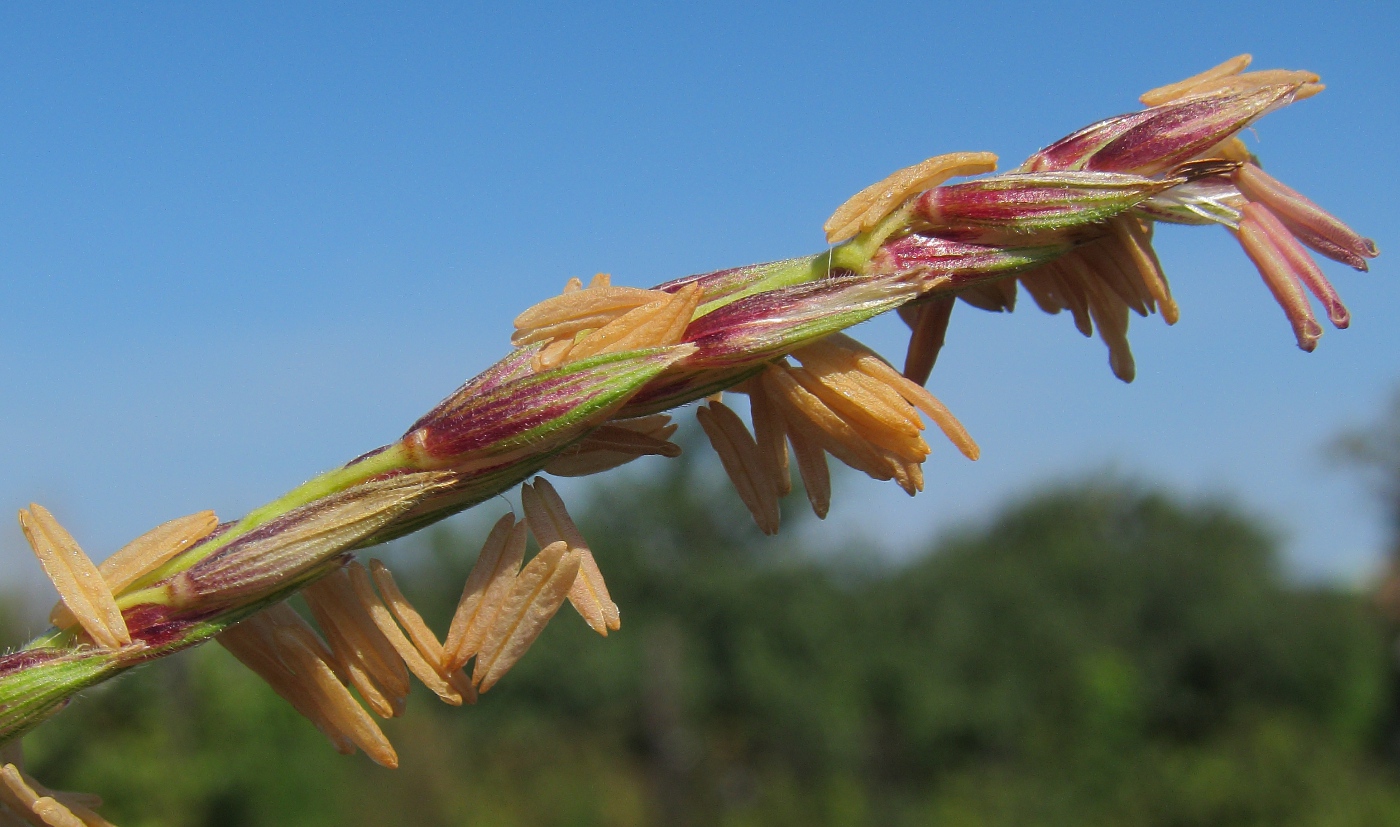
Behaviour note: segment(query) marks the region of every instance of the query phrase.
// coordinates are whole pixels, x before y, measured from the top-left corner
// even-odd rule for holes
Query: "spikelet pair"
[[[474,657],[473,682],[482,693],[488,690],[519,660],[567,598],[583,618],[600,635],[620,628],[620,617],[591,552],[551,483],[540,478],[521,487],[526,520],[517,522],[512,515],[504,515],[493,528],[469,576],[453,618],[445,646],[446,666],[459,669]],[[542,550],[522,569],[527,532],[534,535]]]
[[[49,790],[24,772],[20,742],[16,741],[0,749],[0,827],[28,825],[35,827],[114,827],[110,823],[93,810],[102,804],[100,797],[93,795]]]
[[[411,673],[449,705],[474,702],[477,695],[464,674],[443,668],[442,646],[398,588],[389,570],[379,560],[371,560],[370,570],[355,561],[305,589],[303,593],[324,638],[285,602],[268,608],[221,633],[217,640],[323,732],[340,752],[348,754],[358,748],[382,766],[397,767],[398,756],[382,731],[349,691],[352,686],[374,713],[387,718],[403,714]]]
[[[511,343],[518,346],[545,343],[532,360],[533,370],[541,372],[592,356],[678,344],[701,301],[701,287],[690,285],[674,292],[612,286],[608,274],[598,274],[586,289],[577,278],[570,280],[562,294],[534,305],[516,317]]]
[[[843,334],[835,334],[791,353],[802,365],[794,368],[785,358],[769,365],[738,388],[749,396],[754,429],[752,435],[732,409],[713,399],[696,414],[737,491],[762,531],[776,534],[779,521],[778,500],[791,490],[788,445],[792,448],[811,505],[819,518],[827,514],[830,502],[830,479],[826,453],[878,480],[894,479],[910,496],[923,489],[922,463],[931,450],[921,434],[925,426],[918,413],[928,416],[969,459],[977,459],[979,448],[949,410],[921,386],[905,378],[873,352]]]
[[[48,510],[32,503],[30,508],[19,512],[20,525],[41,566],[59,593],[60,601],[50,612],[49,619],[59,630],[78,624],[93,642],[105,648],[114,649],[132,644],[131,637],[115,597],[128,587],[213,531],[217,524],[214,512],[205,511],[167,522],[144,534],[114,553],[100,565],[94,565],[68,531],[61,526]]]

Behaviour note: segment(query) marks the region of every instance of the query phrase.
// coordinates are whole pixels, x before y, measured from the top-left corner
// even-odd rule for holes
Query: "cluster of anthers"
[[[216,640],[322,732],[339,752],[350,755],[359,749],[381,766],[397,767],[398,755],[375,721],[350,691],[352,687],[369,709],[384,719],[404,714],[410,674],[449,705],[473,704],[517,663],[566,599],[600,636],[620,628],[620,616],[590,550],[554,487],[544,478],[522,486],[523,521],[508,513],[494,525],[469,575],[444,642],[438,637],[404,596],[382,561],[349,562],[301,591],[315,625],[284,602],[273,605],[222,632]],[[41,505],[20,511],[20,523],[33,551],[61,595],[49,618],[59,630],[76,626],[97,646],[113,649],[134,646],[113,596],[216,528],[214,513],[202,512],[166,523],[131,542],[99,565],[94,565],[73,538]],[[7,745],[0,771],[0,826],[14,816],[52,827],[110,824],[93,810],[102,803],[96,796],[48,791],[23,772],[19,740]],[[527,536],[533,536],[540,549],[526,564]]]
[[[993,173],[998,159],[989,153],[946,154],[902,170],[848,199],[825,225],[831,248],[825,254],[689,277],[648,289],[617,287],[603,274],[528,309],[515,320],[514,351],[414,424],[403,438],[305,484],[238,521],[220,524],[209,511],[161,525],[96,566],[49,513],[37,505],[19,514],[24,533],[62,600],[50,615],[55,631],[0,659],[0,735],[9,740],[0,770],[0,822],[67,827],[105,824],[88,798],[47,791],[21,770],[17,737],[66,703],[72,693],[146,660],[216,638],[346,753],[359,749],[381,765],[394,766],[398,757],[369,712],[388,718],[403,713],[411,674],[448,704],[473,703],[516,663],[567,598],[599,635],[620,628],[620,618],[593,557],[553,487],[540,477],[522,487],[523,521],[507,514],[490,531],[444,639],[432,632],[380,562],[354,563],[352,551],[400,536],[508,489],[539,470],[559,476],[593,475],[646,455],[678,456],[668,409],[707,397],[696,417],[760,530],[775,534],[794,459],[812,509],[825,517],[832,496],[827,456],[914,495],[924,487],[925,416],[970,460],[979,448],[946,407],[924,388],[944,341],[956,301],[996,313],[1013,310],[1020,287],[1048,314],[1068,312],[1079,332],[1105,340],[1115,376],[1131,382],[1135,369],[1127,338],[1129,316],[1159,313],[1171,325],[1180,315],[1150,241],[1155,223],[1220,224],[1234,233],[1289,319],[1301,348],[1312,351],[1321,332],[1306,295],[1311,291],[1338,328],[1348,325],[1348,312],[1305,248],[1363,271],[1376,246],[1266,173],[1236,135],[1261,115],[1322,89],[1311,72],[1247,72],[1245,55],[1202,74],[1143,95],[1147,109],[1098,122],[1041,150],[1012,172],[948,184],[953,177]],[[839,330],[896,307],[913,332],[902,372]],[[746,395],[752,428],[720,398],[724,389]],[[282,601],[300,588],[314,624]],[[525,563],[528,534],[540,550]]]

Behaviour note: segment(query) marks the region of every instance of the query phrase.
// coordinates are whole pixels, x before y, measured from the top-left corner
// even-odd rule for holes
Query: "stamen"
[[[988,312],[1010,312],[1014,310],[1015,302],[1014,279],[999,279],[995,282],[975,284],[960,290],[956,296],[972,306]],[[1010,281],[1014,287],[1009,297],[1002,283]]]
[[[19,515],[21,527],[43,569],[58,591],[62,601],[92,639],[100,646],[111,649],[131,644],[131,638],[119,608],[98,570],[72,537],[43,506],[31,503],[30,510],[20,510]]]
[[[1107,287],[1130,308],[1140,316],[1145,317],[1155,309],[1155,303],[1148,305],[1153,301],[1138,277],[1131,259],[1122,251],[1116,238],[1109,236],[1085,245],[1077,250],[1080,260],[1085,264],[1090,275]]]
[[[697,409],[697,418],[740,497],[763,533],[769,535],[777,534],[780,520],[776,482],[769,477],[759,456],[757,444],[737,415],[722,403],[710,402]]]
[[[937,297],[920,303],[914,310],[911,326],[911,336],[905,360],[904,375],[912,381],[925,386],[944,344],[951,314],[955,301],[952,297]]]
[[[603,284],[549,298],[524,311],[513,321],[516,331],[512,338],[512,344],[519,346],[557,338],[570,337],[584,330],[600,327],[629,311],[652,302],[667,298],[671,295],[661,291],[611,286]]]
[[[531,367],[537,373],[551,370],[563,364],[574,344],[574,338],[562,338],[551,342],[543,348],[532,358]]]
[[[779,498],[786,496],[791,490],[791,479],[785,429],[772,401],[760,382],[750,380],[739,388],[748,394],[750,401],[750,412],[758,454],[766,476],[773,481]]]
[[[534,486],[522,485],[522,501],[527,521],[533,534],[542,547],[560,541],[565,542],[568,549],[579,554],[579,575],[569,591],[569,600],[591,628],[606,638],[608,630],[620,630],[620,610],[612,599],[593,555],[554,487],[545,478],[535,477]]]
[[[665,413],[632,419],[613,420],[558,455],[543,469],[551,475],[565,477],[585,476],[614,468],[646,455],[679,456],[682,447],[668,441],[678,428]]]
[[[844,463],[878,480],[889,480],[893,474],[883,459],[849,424],[801,384],[794,374],[801,369],[788,366],[780,362],[772,365],[761,376],[774,400],[781,400],[784,418],[790,433],[796,433],[835,456]]]
[[[1297,272],[1291,260],[1280,250],[1278,234],[1270,232],[1265,225],[1273,215],[1260,204],[1250,203],[1243,208],[1237,236],[1246,253],[1253,262],[1292,325],[1300,350],[1313,352],[1322,333],[1309,305]]]
[[[589,286],[590,289],[611,287],[611,279],[610,274],[601,272],[595,274],[591,280]]]
[[[1220,79],[1238,75],[1248,67],[1252,60],[1252,55],[1242,54],[1226,61],[1201,73],[1177,82],[1159,87],[1143,94],[1139,100],[1146,106],[1153,107],[1165,104],[1187,95],[1194,88]]]
[[[447,703],[458,707],[463,701],[462,696],[452,688],[444,676],[439,673],[436,663],[440,663],[440,646],[438,646],[439,659],[430,663],[419,649],[407,638],[399,627],[390,611],[375,593],[368,571],[359,562],[353,562],[347,568],[353,590],[362,607],[370,616],[376,626],[416,678]]]
[[[473,681],[481,692],[487,692],[520,659],[561,606],[578,576],[580,555],[577,551],[570,551],[564,541],[556,541],[545,547],[521,572],[515,581],[483,643],[473,671]]]
[[[567,281],[562,293],[567,294],[583,289],[583,285],[581,279],[578,277],[570,277]]]
[[[663,294],[665,298],[631,310],[578,340],[568,354],[566,361],[571,362],[596,355],[678,344],[682,339],[686,328],[699,304],[702,292],[699,284],[691,284],[674,294]]]
[[[1127,337],[1129,322],[1129,308],[1120,295],[1102,279],[1098,277],[1079,259],[1064,263],[1078,274],[1080,283],[1085,289],[1089,312],[1101,339],[1108,346],[1111,371],[1120,381],[1131,383],[1135,377],[1135,363]]]
[[[392,746],[374,721],[355,700],[328,664],[293,630],[277,629],[274,637],[280,654],[288,660],[287,666],[302,679],[316,687],[316,697],[323,702],[321,709],[336,729],[342,732],[374,761],[385,767],[394,768],[398,766],[398,758]]]
[[[526,526],[524,522],[517,523],[512,515],[505,515],[493,527],[466,582],[444,646],[444,665],[447,670],[454,673],[476,654],[520,568],[526,545]]]
[[[828,514],[831,496],[831,490],[829,468],[826,461],[826,452],[803,436],[795,428],[788,428],[787,433],[806,493],[814,513],[820,519],[824,519]]]
[[[980,455],[980,450],[965,428],[945,405],[920,385],[905,378],[881,358],[876,353],[845,334],[834,334],[823,341],[830,347],[842,347],[855,354],[855,363],[862,373],[884,383],[893,389],[910,404],[917,408],[932,420],[961,453],[970,460],[976,460]]]
[[[298,712],[312,722],[332,743],[337,752],[348,755],[354,752],[355,747],[349,736],[335,723],[326,711],[332,701],[320,697],[317,684],[298,675],[290,668],[290,654],[285,659],[279,654],[278,631],[283,630],[298,636],[317,658],[334,670],[333,656],[314,630],[290,607],[283,603],[268,608],[220,633],[215,639],[238,660],[260,677]],[[344,682],[344,677],[337,672],[338,679]]]
[[[1255,164],[1245,163],[1235,173],[1232,180],[1247,199],[1264,204],[1301,242],[1323,255],[1363,271],[1368,269],[1366,259],[1376,257],[1379,253],[1374,241],[1361,236],[1344,223],[1304,196],[1270,176]]]
[[[1167,325],[1175,325],[1179,319],[1179,307],[1172,297],[1159,261],[1152,247],[1150,237],[1137,218],[1132,216],[1125,216],[1111,221],[1110,225],[1121,248],[1128,253],[1145,286],[1160,310]]]
[[[169,521],[145,533],[118,550],[96,567],[111,594],[116,595],[144,575],[158,568],[195,542],[211,533],[219,522],[213,511],[204,511]],[[56,628],[63,629],[77,623],[72,614],[60,603],[51,610],[49,620]]]
[[[403,701],[409,690],[406,666],[360,603],[345,571],[341,570],[324,577],[302,591],[306,601],[340,663],[350,677],[351,682],[376,712],[383,717],[395,717],[403,712]]]
[[[1298,86],[1293,96],[1293,100],[1301,100],[1316,95],[1325,89],[1325,85],[1318,83],[1320,77],[1313,72],[1289,70],[1264,70],[1211,80],[1192,87],[1182,98],[1225,93],[1250,93],[1269,86]]]
[[[841,205],[823,225],[829,243],[836,244],[873,228],[911,196],[936,186],[953,177],[979,174],[995,171],[997,160],[995,154],[984,152],[964,152],[937,156],[897,171],[881,181],[864,188]]]
[[[15,814],[24,817],[32,815],[40,820],[32,823],[54,827],[84,827],[84,823],[66,807],[52,797],[39,795],[27,782],[15,764],[5,764],[0,770],[0,778],[2,782],[0,800],[14,810]]]

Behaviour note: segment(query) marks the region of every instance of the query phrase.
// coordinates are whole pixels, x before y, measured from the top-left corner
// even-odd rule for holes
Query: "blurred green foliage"
[[[102,793],[107,815],[123,827],[273,825],[1111,825],[1167,827],[1400,824],[1400,776],[1378,750],[1393,690],[1386,641],[1362,594],[1287,580],[1268,530],[1230,508],[1191,504],[1109,480],[1046,491],[897,565],[859,548],[804,548],[761,537],[709,467],[682,459],[654,477],[612,479],[574,507],[623,612],[623,630],[601,640],[566,607],[519,666],[474,708],[452,709],[418,689],[404,718],[383,725],[403,760],[396,772],[337,755],[317,732],[223,651],[211,646],[142,670],[88,694],[26,740],[32,771],[48,784]],[[403,542],[391,555],[405,589],[438,630],[445,625],[483,532],[457,529]]]

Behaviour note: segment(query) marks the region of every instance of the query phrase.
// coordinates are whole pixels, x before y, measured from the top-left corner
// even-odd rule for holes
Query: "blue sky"
[[[1397,16],[1389,5],[1277,4],[1122,4],[708,5],[604,10],[591,4],[387,8],[300,4],[10,6],[0,11],[0,283],[6,301],[0,325],[0,511],[35,500],[50,506],[97,558],[156,522],[209,506],[229,518],[368,448],[386,442],[457,384],[505,352],[511,317],[573,276],[608,270],[619,283],[647,285],[679,275],[822,250],[821,222],[846,196],[897,168],[948,150],[995,150],[1005,166],[1079,126],[1136,107],[1136,94],[1249,50],[1260,67],[1308,68],[1322,74],[1327,92],[1264,120],[1251,140],[1271,171],[1395,251]],[[1139,380],[1127,387],[1110,376],[1103,347],[1029,306],[1002,318],[960,307],[931,387],[962,417],[985,451],[975,466],[941,448],[928,464],[929,491],[910,501],[891,486],[839,479],[831,530],[899,546],[979,515],[1039,481],[1105,471],[1168,484],[1194,497],[1226,497],[1278,524],[1299,571],[1353,578],[1373,565],[1383,541],[1378,513],[1348,476],[1329,467],[1322,448],[1336,430],[1371,418],[1400,379],[1400,289],[1388,254],[1367,274],[1326,267],[1354,312],[1352,330],[1328,332],[1314,355],[1298,352],[1284,318],[1233,241],[1220,230],[1164,228],[1158,246],[1184,314],[1172,330],[1155,318],[1132,323]],[[0,569],[27,582],[38,574],[15,525],[0,530]],[[904,344],[899,324],[882,319],[855,332],[898,361]]]

